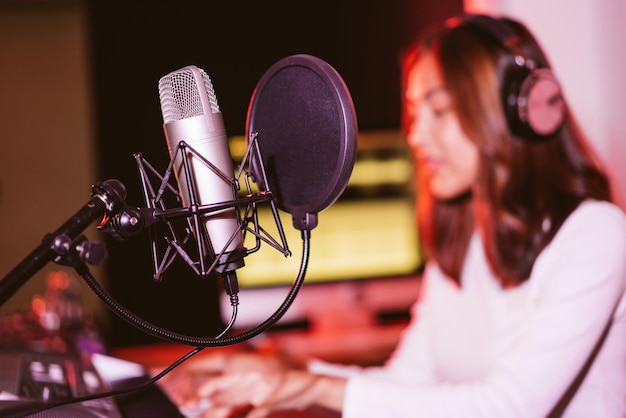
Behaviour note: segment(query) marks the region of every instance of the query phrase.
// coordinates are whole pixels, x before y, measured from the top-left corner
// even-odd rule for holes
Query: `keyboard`
[[[48,405],[57,401],[64,401],[84,396],[107,392],[107,386],[91,363],[88,357],[76,357],[65,354],[46,352],[42,353],[32,352],[24,352],[0,351],[0,415],[4,415],[3,411],[13,411],[17,406],[26,408],[30,405],[44,404]],[[80,403],[71,403],[43,411],[29,416],[44,418],[62,416],[123,418],[114,398],[100,398]]]
[[[79,285],[75,278],[56,272],[49,276],[45,293],[32,297],[32,302],[15,312],[0,316],[0,417],[69,418],[134,418],[139,417],[162,418],[183,418],[179,410],[157,385],[143,386],[151,380],[144,368],[139,364],[118,359],[106,355],[105,345],[98,331],[97,322],[91,310],[82,304],[79,295]],[[111,397],[75,402],[75,398],[105,393],[111,390],[128,390],[132,392]],[[36,412],[32,408],[39,405],[54,407]]]

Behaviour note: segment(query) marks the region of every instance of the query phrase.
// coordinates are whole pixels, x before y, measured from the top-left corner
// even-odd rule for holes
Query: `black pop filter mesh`
[[[301,230],[314,228],[317,223],[317,213],[334,203],[345,189],[351,174],[356,157],[357,141],[357,122],[353,103],[347,87],[338,73],[325,61],[309,55],[294,55],[278,61],[262,76],[255,89],[248,109],[247,122],[248,135],[256,133],[269,188],[274,195],[278,207],[292,215],[294,227]],[[261,181],[260,173],[255,173],[257,181]]]

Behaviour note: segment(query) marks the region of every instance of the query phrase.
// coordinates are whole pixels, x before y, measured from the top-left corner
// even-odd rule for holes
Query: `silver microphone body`
[[[187,154],[192,182],[188,181],[180,151],[174,163],[174,169],[184,206],[190,206],[192,202],[188,185],[195,186],[196,204],[201,205],[215,204],[230,201],[236,198],[236,192],[231,181],[224,179],[233,179],[234,169],[222,116],[220,112],[210,79],[204,71],[194,66],[188,66],[162,77],[159,82],[159,91],[164,122],[164,130],[171,159],[179,148],[179,144],[183,141],[223,173],[222,177],[189,150]],[[241,232],[238,212],[234,206],[202,215],[204,223],[214,254],[218,255],[225,249],[224,256],[216,268],[220,272],[231,271],[243,265],[243,258],[239,257],[234,261],[230,256],[231,252],[243,249],[243,236]]]

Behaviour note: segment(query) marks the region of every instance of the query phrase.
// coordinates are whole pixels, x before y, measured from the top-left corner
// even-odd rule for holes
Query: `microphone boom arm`
[[[6,302],[19,288],[37,272],[56,257],[62,257],[70,251],[74,241],[84,229],[107,213],[115,213],[123,204],[126,194],[126,189],[120,181],[112,179],[92,185],[92,198],[70,218],[55,231],[44,236],[41,243],[3,278],[0,282],[0,306]]]

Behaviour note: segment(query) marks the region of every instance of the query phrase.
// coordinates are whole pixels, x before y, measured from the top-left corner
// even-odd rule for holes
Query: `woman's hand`
[[[200,386],[197,392],[198,399],[207,402],[208,407],[203,418],[229,418],[243,415],[247,418],[263,418],[273,412],[283,410],[302,410],[314,406],[323,406],[332,410],[340,411],[343,399],[345,384],[344,380],[315,375],[303,370],[282,369],[271,370],[241,370],[209,379],[204,385]]]
[[[343,400],[345,381],[312,374],[305,370],[288,367],[275,356],[255,353],[218,351],[189,360],[161,380],[160,384],[164,390],[181,409],[186,417],[221,418],[247,417],[256,418],[264,417],[273,411],[286,410],[300,410],[316,405],[339,411]]]
[[[208,406],[207,399],[199,399],[197,394],[198,388],[211,379],[220,376],[224,376],[241,371],[249,371],[256,370],[270,373],[284,367],[277,357],[253,352],[234,352],[227,350],[216,350],[198,355],[182,364],[161,379],[158,383],[161,387],[175,403],[181,407],[181,411],[188,417],[193,416],[195,417]]]

